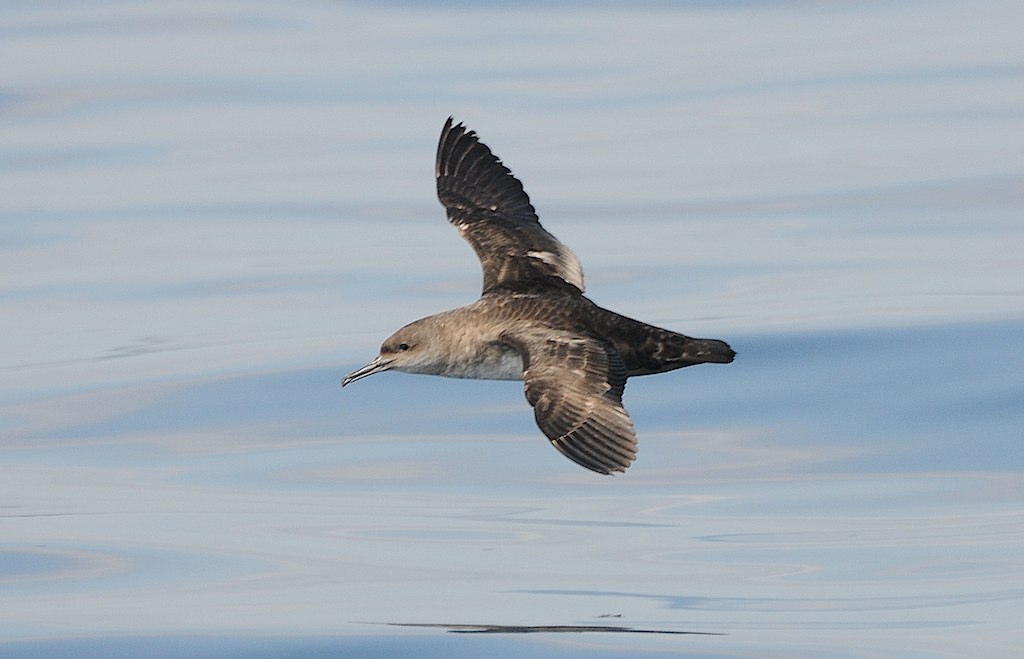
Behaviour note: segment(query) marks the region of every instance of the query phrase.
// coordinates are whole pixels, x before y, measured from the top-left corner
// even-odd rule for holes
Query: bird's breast
[[[523,361],[519,353],[510,347],[499,342],[485,343],[466,358],[451,364],[444,374],[449,377],[473,379],[502,380],[521,380],[524,367]]]

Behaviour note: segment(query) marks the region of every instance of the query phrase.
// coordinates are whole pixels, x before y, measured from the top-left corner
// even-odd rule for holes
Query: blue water
[[[0,391],[0,654],[6,657],[615,656],[661,655],[707,657],[1018,656],[1024,643],[1024,277],[1024,51],[1019,3],[601,3],[595,6],[390,3],[11,3],[0,10]],[[736,362],[629,380],[625,400],[641,437],[636,464],[614,479],[586,472],[560,456],[537,431],[520,385],[382,374],[340,390],[340,377],[373,357],[382,338],[409,320],[474,300],[480,288],[476,257],[445,221],[433,191],[433,151],[448,114],[474,127],[523,181],[546,226],[581,256],[590,298],[619,312],[691,334],[724,338],[739,352]]]

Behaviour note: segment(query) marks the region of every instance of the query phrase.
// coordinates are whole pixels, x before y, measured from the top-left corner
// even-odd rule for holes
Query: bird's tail
[[[726,364],[733,361],[736,354],[726,342],[716,339],[694,338],[659,328],[652,328],[647,341],[643,342],[640,350],[631,353],[632,360],[628,362],[630,376],[665,372],[693,365],[708,363]]]
[[[715,339],[690,339],[686,347],[685,352],[703,363],[730,363],[734,360],[736,353],[726,342]]]
[[[602,313],[594,315],[592,324],[598,328],[600,334],[608,340],[623,357],[629,376],[659,373],[701,363],[731,363],[737,355],[725,341],[707,338],[694,338],[669,330],[651,325],[595,307]]]

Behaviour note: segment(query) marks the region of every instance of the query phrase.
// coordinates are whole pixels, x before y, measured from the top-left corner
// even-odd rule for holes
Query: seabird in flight
[[[542,227],[522,184],[474,133],[449,117],[441,133],[436,158],[437,193],[450,221],[475,250],[483,269],[482,296],[472,304],[419,319],[401,328],[384,341],[376,359],[344,377],[342,385],[387,370],[477,379],[522,380],[539,428],[560,452],[583,467],[604,474],[625,471],[636,456],[637,439],[633,424],[621,401],[627,377],[665,372],[695,364],[732,362],[736,353],[721,340],[693,338],[634,320],[597,306],[585,296],[582,268],[576,255]]]

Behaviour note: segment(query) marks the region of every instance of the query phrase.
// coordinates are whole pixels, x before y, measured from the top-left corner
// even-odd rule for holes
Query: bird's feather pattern
[[[605,474],[624,471],[636,457],[636,435],[632,422],[621,401],[627,375],[625,366],[619,354],[608,344],[597,339],[559,331],[534,329],[505,333],[501,338],[523,354],[524,369],[523,376],[526,398],[534,408],[536,422],[555,447],[567,457],[588,469]]]
[[[449,118],[441,134],[437,152],[435,172],[438,198],[446,209],[449,220],[472,246],[483,266],[483,293],[502,287],[516,288],[524,284],[548,283],[552,278],[565,282],[580,292],[584,290],[582,267],[576,255],[542,227],[535,211],[521,183],[473,132]]]

